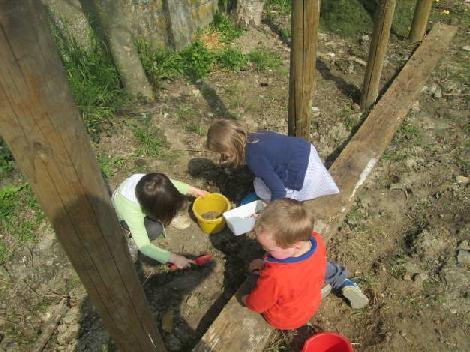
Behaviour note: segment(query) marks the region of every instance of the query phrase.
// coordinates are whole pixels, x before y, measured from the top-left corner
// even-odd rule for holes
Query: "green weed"
[[[196,110],[191,106],[187,105],[180,105],[177,107],[176,114],[177,116],[180,120],[185,121],[191,120],[196,114]]]
[[[267,0],[265,6],[265,11],[269,13],[274,11],[281,14],[281,15],[285,15],[290,14],[292,5],[292,0]]]
[[[15,162],[13,156],[11,152],[2,138],[0,138],[0,177],[3,178],[5,177],[13,171],[15,166]]]
[[[118,168],[122,167],[125,163],[124,158],[120,157],[114,157],[107,154],[102,153],[97,156],[97,158],[98,164],[104,177],[107,178],[114,176]]]
[[[248,56],[249,60],[255,65],[258,70],[274,69],[280,67],[282,64],[282,60],[278,53],[266,48],[260,48],[262,49],[257,49],[249,53]]]
[[[94,140],[98,142],[100,133],[111,130],[112,118],[116,111],[129,100],[121,85],[119,74],[112,60],[110,53],[106,46],[94,37],[90,37],[90,47],[86,49],[82,48],[65,29],[53,24],[52,30],[66,73],[75,102],[82,114],[89,133]]]
[[[186,131],[194,133],[200,135],[198,136],[203,136],[205,135],[205,131],[203,127],[199,124],[195,122],[190,122],[186,127]]]
[[[243,69],[248,65],[248,60],[247,56],[243,54],[240,50],[228,47],[223,50],[217,54],[216,58],[217,62],[220,67],[228,69],[232,71],[238,72]]]
[[[407,261],[404,255],[400,254],[398,254],[391,258],[390,259],[388,265],[388,269],[390,273],[394,278],[399,279],[403,279],[407,271],[405,265]]]
[[[7,247],[2,241],[2,239],[0,239],[0,264],[6,262],[10,255],[10,252]]]
[[[214,16],[213,22],[208,26],[207,30],[211,32],[218,32],[220,35],[221,41],[226,44],[230,43],[234,40],[238,38],[242,34],[243,30],[242,28],[236,25],[226,16],[222,14],[218,13]]]
[[[205,78],[212,68],[215,62],[215,55],[211,52],[199,41],[195,41],[191,46],[181,52],[184,62],[184,71],[186,76],[195,79]]]
[[[132,130],[134,135],[138,142],[138,146],[136,152],[140,156],[159,157],[163,157],[165,153],[169,147],[169,144],[162,132],[157,127],[152,125],[152,120],[148,118],[141,124],[133,124],[130,126]]]
[[[0,190],[0,232],[2,236],[0,240],[0,263],[4,262],[12,252],[12,248],[7,243],[13,243],[22,244],[28,242],[35,241],[37,237],[36,231],[45,217],[34,197],[31,188],[29,184],[22,184],[17,186],[6,186]]]

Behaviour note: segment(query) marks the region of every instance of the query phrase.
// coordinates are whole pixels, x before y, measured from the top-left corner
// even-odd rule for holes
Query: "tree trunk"
[[[105,33],[114,61],[120,74],[121,79],[126,90],[131,96],[142,96],[149,100],[153,100],[154,96],[152,88],[146,76],[138,55],[134,42],[134,38],[130,27],[129,22],[124,10],[125,6],[122,0],[92,0],[95,6],[97,12],[97,16]]]
[[[93,150],[78,110],[74,104],[63,67],[48,29],[47,19],[42,3],[36,0],[0,0],[0,132],[11,150],[19,167],[29,182],[43,210],[51,222],[57,236],[86,289],[91,301],[97,309],[109,333],[121,352],[166,352],[158,331],[149,305],[130,258],[125,239],[95,158]]]
[[[317,39],[320,11],[320,0],[297,0],[292,3],[292,22],[291,27],[292,38],[290,62],[289,98],[288,115],[288,135],[303,137],[308,140],[310,136],[312,98],[314,83]]]
[[[431,12],[433,0],[418,0],[415,9],[414,16],[409,37],[410,42],[415,43],[423,40],[429,16]]]
[[[262,13],[265,1],[263,0],[237,0],[237,8],[236,12],[237,16],[237,23],[244,27],[255,26],[259,26],[261,23]]]
[[[396,0],[380,0],[375,17],[375,22],[369,51],[369,55],[362,88],[361,101],[361,109],[364,111],[369,109],[374,103],[378,97],[380,81],[384,60],[388,44],[391,26],[393,21],[393,17],[396,4]]]

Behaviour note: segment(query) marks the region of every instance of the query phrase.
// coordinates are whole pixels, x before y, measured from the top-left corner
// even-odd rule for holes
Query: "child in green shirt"
[[[201,196],[206,194],[207,192],[176,180],[171,180],[165,175],[161,173],[150,173],[148,174],[135,174],[123,181],[113,194],[112,201],[114,207],[120,220],[124,221],[126,226],[130,231],[139,251],[143,254],[162,263],[172,262],[179,268],[187,267],[194,262],[183,256],[175,254],[154,245],[150,242],[164,231],[164,227],[172,223],[180,210],[184,209],[186,205],[185,195]]]

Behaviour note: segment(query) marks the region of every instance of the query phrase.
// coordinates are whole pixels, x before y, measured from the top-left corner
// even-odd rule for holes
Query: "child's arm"
[[[271,200],[279,199],[284,198],[286,194],[286,190],[284,185],[282,181],[276,173],[273,168],[270,162],[265,158],[261,156],[256,157],[248,157],[247,163],[252,172],[256,175],[254,176],[261,178],[266,185],[271,191]]]
[[[143,254],[149,257],[162,263],[167,263],[169,260],[172,254],[168,251],[158,247],[151,243],[147,234],[147,231],[144,224],[144,216],[142,213],[135,211],[134,213],[128,212],[125,219],[126,223],[139,250]]]
[[[276,302],[279,294],[276,279],[270,275],[265,272],[267,271],[262,270],[256,286],[254,290],[250,292],[251,293],[242,299],[247,308],[256,312],[260,313],[264,312],[273,306]]]
[[[191,186],[190,185],[183,182],[172,179],[170,179],[174,186],[176,187],[179,192],[185,195],[191,195],[197,197],[206,195],[208,192],[198,188]]]

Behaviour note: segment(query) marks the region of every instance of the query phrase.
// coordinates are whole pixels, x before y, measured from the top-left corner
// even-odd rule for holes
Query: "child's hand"
[[[180,269],[189,267],[191,264],[195,264],[194,260],[189,259],[183,256],[178,255],[174,254],[171,254],[169,260],[169,262],[171,262],[174,264]]]
[[[190,194],[196,197],[203,196],[207,195],[209,193],[206,191],[195,187],[191,187],[189,191]]]
[[[249,272],[260,271],[264,266],[264,260],[262,259],[255,259],[250,263],[248,268]]]

